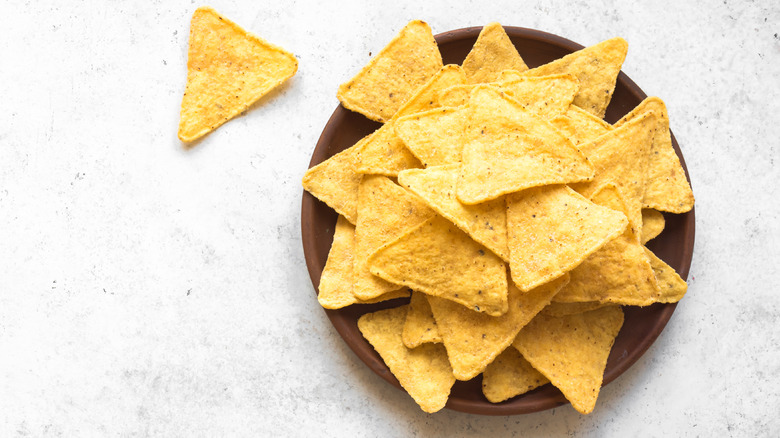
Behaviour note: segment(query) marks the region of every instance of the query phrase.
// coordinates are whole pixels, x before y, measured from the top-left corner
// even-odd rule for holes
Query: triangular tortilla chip
[[[611,130],[613,127],[601,119],[575,105],[571,105],[564,115],[558,116],[549,121],[554,126],[572,141],[577,146],[591,141]]]
[[[439,214],[452,222],[479,243],[485,246],[505,261],[509,261],[509,254],[506,238],[506,205],[503,198],[474,205],[466,205],[459,202],[456,196],[456,189],[458,164],[444,165],[423,169],[412,169],[401,172],[398,178],[399,184],[405,187],[420,197],[433,209]]]
[[[653,209],[646,209],[642,209],[642,224],[640,241],[643,245],[658,236],[662,232],[665,227],[665,219],[662,213]]]
[[[584,313],[557,318],[540,314],[520,331],[513,344],[530,364],[544,375],[559,389],[577,411],[585,415],[593,411],[600,390],[608,356],[624,320],[623,312],[618,306],[610,306]]]
[[[516,70],[508,69],[510,70],[505,70],[500,73],[498,79],[499,82],[507,81],[511,81],[524,78],[525,77],[522,72]],[[526,71],[528,70],[523,70]]]
[[[516,101],[535,114],[545,119],[550,119],[564,114],[571,105],[579,87],[577,79],[571,75],[553,75],[538,77],[522,77],[516,80],[495,82],[486,85],[494,87]],[[471,91],[478,85],[469,84],[465,85],[456,85],[443,90],[439,95],[440,102],[444,106],[456,107],[467,104]]]
[[[356,297],[362,300],[371,300],[385,293],[398,289],[400,285],[387,282],[371,274],[367,263],[369,256],[383,245],[395,239],[409,229],[432,217],[436,214],[414,195],[396,184],[386,177],[365,175],[359,187],[358,218],[356,226],[356,253],[354,261],[354,278],[353,292]]]
[[[628,43],[620,37],[610,39],[567,55],[562,58],[522,73],[528,76],[542,76],[556,74],[572,74],[578,78],[580,85],[580,90],[572,103],[597,116],[602,118],[611,99],[621,67],[627,53]]]
[[[508,309],[507,294],[506,266],[502,260],[486,248],[476,242],[447,220],[437,215],[408,232],[396,240],[384,246],[371,256],[368,262],[371,273],[391,282],[411,288],[417,291],[451,300],[476,311],[498,316],[505,313]]]
[[[465,139],[457,188],[457,199],[466,204],[475,204],[495,199],[503,195],[536,186],[590,180],[594,173],[592,166],[570,141],[563,136],[551,125],[493,88],[479,85],[472,93],[469,102],[468,126],[465,131]]]
[[[363,175],[356,172],[358,153],[363,143],[368,139],[368,135],[351,147],[331,157],[317,165],[307,170],[303,178],[303,185],[304,189],[345,217],[353,224],[357,223],[358,188]]]
[[[440,52],[427,23],[415,19],[407,24],[391,42],[384,48],[352,79],[339,87],[338,98],[344,107],[364,115],[370,119],[382,122],[388,121],[405,102],[412,96],[416,89],[422,85],[442,68],[443,64]]]
[[[415,348],[425,343],[441,343],[442,341],[430,306],[425,294],[418,292],[413,292],[409,305],[409,310],[404,324],[403,333],[404,344],[409,348]]]
[[[559,302],[595,302],[642,306],[652,304],[657,296],[658,288],[652,268],[640,242],[636,228],[632,223],[621,235],[612,240],[596,251],[570,272],[572,281],[552,300]],[[597,204],[623,213],[627,212],[618,190],[612,185],[607,185],[592,195],[591,200]]]
[[[501,71],[509,69],[525,72],[528,68],[503,28],[499,23],[492,23],[483,27],[472,49],[466,57],[462,64],[470,83],[484,83],[496,80]]]
[[[510,254],[510,271],[513,280],[521,290],[527,291],[556,278],[573,269],[591,254],[624,231],[628,223],[624,214],[595,204],[562,184],[531,189],[510,195],[507,199],[507,235]]]
[[[529,391],[545,384],[549,383],[549,379],[534,369],[528,361],[524,359],[516,348],[507,348],[484,370],[482,382],[482,392],[491,403],[498,403]]]
[[[649,156],[647,183],[645,189],[643,200],[643,205],[648,208],[675,213],[683,213],[691,210],[694,204],[694,196],[678,157],[672,145],[668,114],[666,107],[662,100],[656,97],[649,97],[644,100],[633,110],[615,124],[616,128],[632,120],[649,111],[656,112],[658,122]]]
[[[381,295],[373,300],[365,301],[357,299],[353,294],[353,262],[355,250],[355,226],[342,216],[338,216],[332,245],[321,278],[318,289],[318,300],[322,307],[329,309],[339,309],[354,304],[372,303],[402,297],[410,296],[409,288],[404,288]]]
[[[603,307],[613,305],[611,304],[605,304],[597,302],[583,302],[565,303],[553,301],[540,312],[541,313],[550,316],[559,317],[587,312],[593,310]]]
[[[447,65],[417,90],[414,94],[396,113],[388,122],[373,134],[360,150],[358,170],[360,173],[396,176],[398,172],[405,169],[423,167],[420,162],[396,133],[395,126],[399,118],[411,114],[432,109],[438,107],[438,95],[440,91],[454,85],[465,83],[465,75],[459,65]]]
[[[628,209],[628,218],[632,225],[638,224],[636,229],[641,232],[641,209],[647,175],[648,155],[652,145],[654,131],[657,124],[655,112],[648,112],[618,128],[614,129],[590,142],[578,146],[596,168],[596,175],[593,181],[571,184],[572,188],[584,196],[589,197],[606,184],[614,184],[618,189]]]
[[[461,158],[463,131],[466,123],[463,117],[464,109],[445,107],[424,112],[408,115],[397,120],[395,124],[395,132],[405,145],[422,163],[426,167],[460,162]]]
[[[205,135],[242,112],[270,91],[291,77],[296,73],[298,64],[294,55],[247,32],[209,7],[200,7],[193,14],[190,31],[187,82],[182,102],[178,136],[181,141],[191,142]]]
[[[676,272],[673,268],[664,262],[648,249],[644,248],[645,252],[649,259],[653,269],[659,288],[659,294],[656,299],[656,302],[665,303],[671,303],[678,302],[684,296],[687,291],[687,284]]]
[[[401,385],[420,407],[424,411],[430,413],[437,412],[445,406],[455,380],[443,346],[436,344],[425,344],[413,349],[408,349],[404,344],[402,338],[403,326],[409,306],[402,306],[363,315],[358,319],[358,328],[380,356]]]
[[[550,303],[551,299],[569,280],[567,275],[528,292],[522,292],[513,285],[509,285],[507,312],[499,317],[477,312],[448,300],[432,296],[427,297],[453,369],[453,373],[458,380],[469,380],[480,373],[503,351],[510,345],[519,331],[543,308]]]

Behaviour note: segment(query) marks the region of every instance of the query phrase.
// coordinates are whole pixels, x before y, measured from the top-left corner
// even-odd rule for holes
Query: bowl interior
[[[625,322],[616,340],[608,360],[604,376],[604,385],[614,380],[639,359],[660,334],[674,311],[676,304],[656,304],[645,308],[625,307]],[[496,404],[488,402],[481,393],[481,375],[467,382],[456,381],[446,407],[458,411],[487,415],[510,415],[534,412],[551,408],[568,402],[558,390],[549,384],[504,402]],[[301,215],[302,235],[305,259],[316,292],[332,241],[337,214],[331,209],[304,190]],[[370,344],[361,335],[357,327],[357,319],[363,314],[407,303],[408,297],[371,305],[355,305],[339,310],[325,310],[334,327],[354,352],[376,373],[400,389],[400,385]],[[683,279],[687,279],[693,252],[695,225],[694,210],[681,215],[665,214],[666,226],[662,234],[647,244],[648,248],[677,271]],[[349,147],[382,125],[338,106],[330,118],[313,152],[310,167]],[[532,68],[559,58],[582,48],[579,44],[554,35],[534,30],[516,27],[504,27],[507,33],[528,66]],[[460,64],[471,49],[482,27],[471,27],[438,34],[436,38],[445,64]],[[607,122],[614,123],[648,96],[621,71],[612,99],[605,116]],[[676,140],[672,134],[673,144],[687,175],[688,171]]]

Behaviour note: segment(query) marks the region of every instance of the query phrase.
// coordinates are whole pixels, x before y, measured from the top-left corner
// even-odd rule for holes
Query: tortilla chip
[[[425,294],[418,292],[414,292],[409,303],[409,310],[403,328],[403,340],[405,345],[409,348],[415,348],[425,343],[441,343],[442,341],[432,311]]]
[[[643,245],[658,236],[662,232],[665,227],[665,219],[662,213],[653,209],[642,209],[642,222],[641,237],[640,241]]]
[[[598,117],[602,118],[611,99],[621,67],[627,53],[628,45],[624,39],[618,37],[610,39],[567,55],[562,58],[522,73],[527,76],[543,76],[555,74],[572,74],[578,78],[580,85],[580,89],[574,100],[574,104]]]
[[[510,195],[507,199],[507,235],[510,254],[510,270],[513,280],[521,290],[527,291],[552,280],[573,269],[589,256],[624,231],[628,223],[624,214],[595,204],[563,185],[557,185],[531,189]]]
[[[410,115],[398,119],[395,124],[395,132],[405,145],[422,163],[424,167],[435,166],[453,163],[459,163],[461,159],[463,132],[465,126],[464,111],[456,108],[445,107]]]
[[[500,73],[498,79],[499,82],[516,80],[521,79],[525,77],[522,72],[516,70],[508,69],[510,70],[505,70]],[[528,70],[523,70],[526,71]]]
[[[446,403],[455,380],[443,346],[435,344],[425,344],[413,349],[408,349],[404,344],[402,338],[403,326],[409,306],[402,306],[363,315],[358,319],[358,329],[380,355],[390,370],[405,390],[425,412],[432,413],[441,410]]]
[[[527,392],[545,384],[549,383],[549,379],[534,369],[528,361],[524,359],[516,348],[507,348],[485,369],[482,381],[482,389],[485,396],[491,403],[498,403]]]
[[[550,303],[551,299],[568,281],[568,276],[565,276],[528,292],[522,292],[513,285],[509,285],[507,312],[500,316],[491,316],[483,313],[475,312],[468,308],[447,300],[433,296],[427,297],[456,378],[460,380],[469,380],[480,373],[503,351],[510,345],[519,331],[543,308]]]
[[[659,289],[659,294],[656,298],[656,302],[665,303],[671,303],[678,302],[684,296],[687,291],[687,283],[678,275],[674,269],[660,259],[648,249],[644,248],[645,252],[649,259],[653,269]]]
[[[354,279],[353,292],[356,297],[362,300],[371,300],[385,293],[398,289],[400,285],[387,282],[371,274],[367,263],[369,256],[383,245],[397,238],[407,230],[432,217],[436,214],[415,196],[385,177],[366,175],[359,186],[358,218],[356,226],[356,252],[354,262]]]
[[[178,137],[185,142],[191,142],[205,135],[242,112],[274,88],[280,85],[296,73],[298,64],[294,55],[247,32],[209,7],[200,7],[193,13],[189,39],[187,83],[182,101]]]
[[[672,145],[667,108],[659,97],[649,97],[644,100],[633,110],[614,125],[617,128],[649,111],[656,112],[658,122],[649,156],[648,175],[643,200],[644,207],[675,213],[682,213],[692,210],[694,203],[694,197],[690,185],[677,155]]]
[[[506,237],[506,205],[503,198],[475,205],[466,205],[459,202],[456,195],[457,172],[460,164],[452,164],[443,166],[430,167],[426,169],[413,169],[404,171],[399,174],[398,182],[421,198],[433,209],[439,214],[452,222],[475,240],[506,261],[510,260]]]
[[[353,294],[353,263],[355,248],[355,228],[344,216],[339,216],[335,229],[333,242],[321,278],[318,289],[318,300],[322,307],[329,309],[339,309],[354,304],[362,304],[373,303],[401,297],[406,297],[410,295],[409,289],[404,288],[381,295],[373,300],[365,301],[357,299]]]
[[[648,154],[652,145],[653,134],[656,123],[656,113],[649,112],[605,134],[590,142],[579,146],[580,150],[585,154],[596,169],[596,177],[591,181],[582,183],[572,184],[572,188],[584,196],[589,197],[606,184],[614,184],[618,189],[628,209],[628,218],[631,223],[641,227],[641,214],[642,202],[647,174]]]
[[[595,302],[642,306],[652,304],[657,296],[658,288],[652,268],[639,240],[639,235],[634,224],[630,224],[623,233],[586,258],[582,263],[571,271],[571,282],[552,299],[557,302]],[[626,214],[627,209],[615,185],[607,185],[593,195],[590,199],[597,204]]]
[[[564,395],[578,412],[585,414],[592,412],[600,391],[607,360],[614,341],[622,326],[624,318],[622,310],[616,306],[610,306],[584,313],[557,318],[540,314],[519,333],[513,344],[530,364],[548,378]]]
[[[603,307],[613,305],[611,304],[605,304],[597,302],[580,302],[566,303],[553,301],[540,312],[541,313],[548,316],[560,317],[582,313],[597,309]]]
[[[338,213],[346,218],[353,224],[357,223],[358,188],[362,179],[362,175],[356,172],[358,153],[363,144],[368,139],[368,135],[351,147],[331,157],[317,165],[307,170],[303,178],[303,185],[304,189],[320,200],[324,202]]]
[[[443,67],[441,55],[428,24],[422,21],[414,20],[407,24],[393,40],[384,48],[352,79],[339,87],[338,98],[345,108],[362,114],[370,119],[382,122],[388,121],[396,112],[413,94],[416,90]]]
[[[398,110],[394,117],[378,130],[364,145],[360,151],[358,170],[360,173],[373,174],[380,174],[390,176],[397,176],[398,172],[405,169],[423,167],[419,159],[409,150],[401,139],[396,133],[395,126],[399,118],[408,115],[438,107],[438,97],[439,91],[454,85],[465,83],[465,75],[460,67],[456,65],[447,65],[416,91],[414,95]]]
[[[475,204],[495,199],[503,195],[536,186],[590,180],[593,176],[593,168],[586,158],[563,136],[551,125],[501,93],[487,86],[479,86],[472,92],[469,104],[468,125],[465,131],[465,139],[457,188],[457,196],[461,203]]]
[[[437,215],[408,232],[396,240],[384,246],[371,256],[368,262],[371,273],[396,284],[406,286],[429,295],[438,296],[451,300],[477,312],[482,312],[495,316],[503,315],[508,310],[507,292],[506,266],[502,260],[445,219]]]
[[[508,69],[519,71],[524,71],[528,69],[518,52],[503,28],[499,23],[492,23],[483,27],[472,49],[466,57],[462,64],[470,83],[484,83],[496,80],[501,71]]]
[[[611,130],[612,126],[607,123],[603,120],[580,108],[575,105],[571,105],[564,115],[558,116],[549,121],[566,136],[577,146],[591,141]]]

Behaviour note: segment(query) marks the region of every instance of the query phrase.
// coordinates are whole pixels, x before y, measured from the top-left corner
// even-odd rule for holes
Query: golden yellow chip
[[[356,228],[356,253],[354,261],[354,279],[353,292],[356,297],[362,300],[371,300],[385,293],[398,289],[400,285],[390,283],[371,274],[367,263],[369,256],[383,245],[395,239],[407,230],[432,217],[436,214],[414,195],[385,177],[372,175],[366,175],[359,186],[358,217]]]
[[[329,309],[339,309],[354,304],[372,303],[396,298],[409,296],[409,289],[404,288],[381,295],[373,300],[365,301],[357,299],[353,294],[353,267],[355,248],[355,227],[344,216],[339,216],[336,225],[333,242],[322,274],[318,289],[318,300],[322,307]]]
[[[592,412],[600,390],[608,356],[623,323],[624,318],[622,310],[616,306],[610,306],[584,313],[557,318],[540,314],[520,331],[513,344],[530,364],[548,378],[564,395],[578,412],[585,414]]]
[[[665,226],[665,220],[663,214],[656,210],[652,209],[646,209],[642,209],[642,222],[641,237],[640,241],[643,245],[658,236],[663,230]]]
[[[524,72],[525,76],[543,76],[555,74],[572,74],[578,78],[580,85],[580,90],[572,103],[597,116],[602,118],[611,99],[621,67],[627,53],[628,43],[623,39],[618,37],[597,44],[572,53],[552,62]]]
[[[678,302],[684,296],[687,291],[687,283],[678,275],[674,269],[660,259],[648,249],[644,248],[652,266],[659,288],[659,292],[655,301],[662,303],[671,303]]]
[[[308,170],[303,177],[303,188],[325,203],[353,224],[357,223],[358,188],[363,175],[356,172],[359,151],[363,143],[368,140],[368,135],[351,147],[331,157]]]
[[[420,197],[434,210],[439,214],[452,222],[475,240],[506,261],[510,260],[506,237],[506,205],[503,198],[474,205],[466,205],[459,202],[456,195],[457,172],[460,164],[444,165],[423,169],[412,169],[401,172],[398,178],[399,184],[405,187]]]
[[[442,341],[432,311],[425,294],[418,292],[414,292],[409,303],[409,310],[404,324],[403,333],[403,340],[405,345],[409,348],[415,348],[425,343],[441,343]]]
[[[396,112],[413,94],[416,90],[441,69],[443,65],[440,52],[427,23],[415,19],[407,24],[393,40],[384,48],[353,78],[339,87],[338,98],[344,107],[364,115],[370,119],[382,122],[388,121]]]
[[[525,78],[522,72],[516,70],[508,69],[510,70],[505,70],[500,73],[498,79],[499,82],[507,81],[511,81]]]
[[[484,83],[496,80],[501,72],[508,69],[519,71],[524,71],[528,69],[518,52],[503,28],[499,23],[492,23],[483,27],[472,49],[466,57],[462,64],[470,83]]]
[[[379,354],[401,385],[420,407],[424,411],[430,413],[437,412],[445,406],[455,380],[447,358],[446,351],[442,345],[428,343],[410,350],[403,344],[402,331],[408,309],[407,305],[363,315],[358,319],[358,329]]]
[[[412,97],[397,111],[394,117],[372,135],[370,139],[364,144],[359,153],[359,164],[358,169],[360,173],[396,176],[398,172],[405,169],[422,167],[420,162],[396,133],[395,125],[400,117],[438,107],[438,97],[439,91],[454,85],[465,83],[465,75],[459,65],[447,65],[416,91]]]
[[[491,403],[498,403],[521,394],[525,393],[549,382],[547,378],[532,367],[530,363],[524,359],[516,348],[507,348],[486,368],[483,374],[482,385],[483,394]]]
[[[475,204],[495,199],[503,195],[536,186],[590,180],[593,176],[593,167],[571,142],[562,135],[551,125],[493,88],[485,86],[479,86],[473,90],[469,103],[468,126],[465,131],[464,147],[462,153],[462,164],[457,185],[457,197],[464,204]]]
[[[182,102],[178,135],[180,140],[190,142],[202,137],[242,112],[270,91],[291,77],[296,73],[298,64],[294,55],[247,32],[209,7],[200,7],[193,14],[190,31],[187,82]]]
[[[474,311],[451,301],[433,296],[428,297],[432,311],[456,379],[461,380],[469,380],[481,373],[496,357],[510,345],[519,331],[543,308],[550,303],[551,299],[568,281],[568,276],[565,276],[528,292],[522,292],[513,285],[509,285],[508,302],[508,311],[500,316],[492,316]]]
[[[607,243],[588,257],[584,261],[571,271],[571,282],[552,299],[557,302],[596,302],[640,306],[645,306],[655,302],[658,292],[658,287],[653,270],[640,242],[639,235],[634,224],[630,224],[622,234]],[[607,185],[592,195],[591,200],[597,204],[626,214],[627,209],[615,185]]]
[[[648,174],[643,201],[645,207],[673,213],[683,213],[691,210],[694,204],[694,197],[684,171],[672,145],[668,114],[666,107],[662,100],[656,97],[649,97],[644,100],[633,110],[615,124],[617,128],[649,111],[656,112],[658,122],[649,156]]]
[[[463,109],[444,107],[409,115],[397,120],[395,124],[395,132],[405,145],[422,163],[424,167],[435,166],[453,163],[459,163],[461,159],[463,132],[466,123]]]
[[[618,128],[614,129],[592,141],[579,146],[580,150],[585,154],[596,169],[596,175],[593,181],[571,184],[572,188],[583,195],[589,197],[606,184],[613,184],[617,187],[628,210],[628,218],[631,223],[641,227],[641,211],[647,172],[648,157],[656,124],[656,113],[648,112]]]
[[[595,204],[562,184],[531,189],[510,195],[507,199],[507,236],[510,255],[510,270],[513,281],[522,290],[526,291],[552,280],[573,269],[589,256],[625,230],[628,221],[623,213]]]
[[[578,145],[589,142],[606,133],[613,127],[601,119],[575,105],[571,105],[564,115],[553,118],[550,122],[576,145]]]
[[[565,303],[553,301],[540,312],[548,316],[560,317],[564,316],[577,314],[586,312],[610,305],[597,302],[581,302]]]
[[[476,242],[454,225],[440,216],[436,215],[380,249],[371,256],[368,262],[371,273],[393,283],[409,287],[414,290],[451,300],[477,312],[482,312],[495,316],[503,315],[508,310],[507,291],[506,266],[502,260],[486,248]]]

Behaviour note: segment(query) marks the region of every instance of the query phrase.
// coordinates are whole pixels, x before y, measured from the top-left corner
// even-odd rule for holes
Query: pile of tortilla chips
[[[462,66],[444,65],[428,24],[413,20],[354,78],[340,87],[338,97],[345,107],[385,124],[343,152],[309,169],[302,181],[305,189],[341,214],[319,288],[318,302],[330,309],[412,295],[409,304],[361,316],[358,327],[410,395],[428,413],[445,407],[453,382],[483,375],[483,393],[490,402],[500,402],[548,383],[560,389],[575,409],[586,415],[594,409],[608,356],[625,318],[620,307],[677,302],[688,287],[675,271],[643,246],[664,230],[664,213],[684,213],[693,207],[693,195],[671,142],[667,112],[660,98],[648,98],[613,126],[602,120],[628,47],[621,38],[608,40],[530,70],[499,23],[486,26]]]

